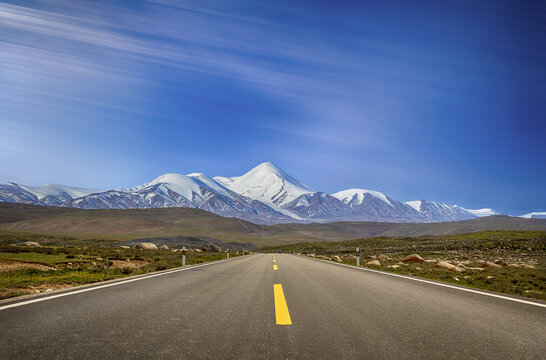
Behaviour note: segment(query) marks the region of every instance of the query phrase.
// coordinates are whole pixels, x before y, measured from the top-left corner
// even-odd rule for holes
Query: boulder
[[[527,264],[523,266],[523,268],[530,269],[535,269],[536,267],[532,265],[528,264]]]
[[[440,267],[445,268],[451,271],[462,272],[464,271],[464,269],[460,267],[454,265],[448,262],[444,261],[441,261],[436,264],[436,267]]]
[[[135,248],[143,250],[157,250],[157,246],[156,245],[152,243],[143,242],[136,245]]]
[[[409,262],[424,262],[424,260],[417,254],[412,254],[403,258],[402,261],[406,263]]]
[[[331,259],[331,261],[342,262],[342,260],[339,256],[335,255],[337,256],[333,256]]]
[[[373,255],[371,256],[366,256],[365,259],[369,259],[376,260],[377,258],[377,256]]]
[[[395,269],[400,267],[401,266],[396,264],[394,265],[389,265],[388,268],[390,268]]]
[[[170,248],[166,245],[162,245],[158,248],[160,249],[163,250],[167,250]]]
[[[424,262],[427,263],[434,263],[438,262],[437,260],[429,259],[424,259]]]
[[[33,241],[28,241],[21,243],[21,246],[38,247],[42,247],[41,246],[39,243]]]
[[[123,245],[121,246],[119,246],[119,248],[124,249],[128,249],[131,247]]]
[[[222,249],[218,246],[214,244],[206,244],[202,247],[202,251],[209,252],[222,252]]]
[[[364,264],[364,266],[381,266],[381,264],[379,260],[373,260],[371,261],[370,261]]]
[[[377,260],[384,261],[392,261],[393,259],[386,255],[382,254],[377,256]]]
[[[497,264],[493,262],[487,262],[483,264],[482,267],[487,268],[497,269],[498,268],[502,268],[502,266]]]

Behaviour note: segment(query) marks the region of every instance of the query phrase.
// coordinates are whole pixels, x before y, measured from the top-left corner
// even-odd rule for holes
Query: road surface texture
[[[260,254],[207,265],[118,284],[60,297],[47,299],[47,294],[30,300],[48,299],[29,303],[29,298],[0,304],[0,359],[544,359],[546,355],[546,309],[543,302],[537,302],[538,306],[489,296],[291,255]]]

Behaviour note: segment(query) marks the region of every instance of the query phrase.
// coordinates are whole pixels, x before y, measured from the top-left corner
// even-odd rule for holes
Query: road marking
[[[279,325],[292,325],[292,324],[287,304],[285,298],[283,290],[281,284],[274,284],[274,296],[276,319],[276,324]]]
[[[273,270],[278,270],[278,269],[277,265],[273,265]]]
[[[419,278],[406,276],[389,272],[357,267],[355,266],[345,264],[319,259],[304,257],[311,260],[320,261],[330,264],[348,267],[354,269],[371,272],[392,276],[415,281],[426,283],[449,288],[483,295],[507,300],[522,303],[536,306],[546,308],[546,304],[543,304],[519,299],[510,297],[481,291],[467,288],[460,287],[452,285],[440,283]]]
[[[273,262],[276,262],[275,258],[274,260],[273,258]]]
[[[143,280],[155,277],[193,269],[200,267],[207,266],[233,260],[243,258],[247,258],[242,256],[226,260],[221,260],[193,266],[189,267],[181,268],[169,271],[148,275],[138,277],[97,286],[76,290],[54,295],[42,297],[35,299],[19,302],[2,306],[0,306],[0,311],[11,308],[17,307],[34,303],[67,296],[81,293],[95,290],[128,283],[136,281]]]

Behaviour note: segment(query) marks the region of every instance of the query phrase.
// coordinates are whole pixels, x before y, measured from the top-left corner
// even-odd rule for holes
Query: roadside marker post
[[[185,245],[182,249],[182,267],[185,267],[186,261],[186,250]]]
[[[228,260],[229,258],[229,250],[226,250],[227,258]]]
[[[316,258],[316,249],[313,249],[313,258]]]
[[[360,267],[360,250],[358,246],[356,249],[356,266],[359,267]]]

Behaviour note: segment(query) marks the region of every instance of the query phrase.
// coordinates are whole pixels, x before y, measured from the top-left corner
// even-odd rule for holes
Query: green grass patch
[[[145,250],[104,247],[40,247],[32,248],[7,245],[0,245],[0,259],[29,263],[44,264],[55,267],[55,269],[46,271],[32,268],[19,269],[0,272],[0,298],[6,298],[45,290],[98,282],[107,280],[174,268],[181,266],[182,258],[181,252],[174,252],[170,250]],[[188,252],[186,256],[186,265],[190,265],[219,260],[226,258],[226,253]],[[234,252],[229,255],[234,257],[239,255]]]

